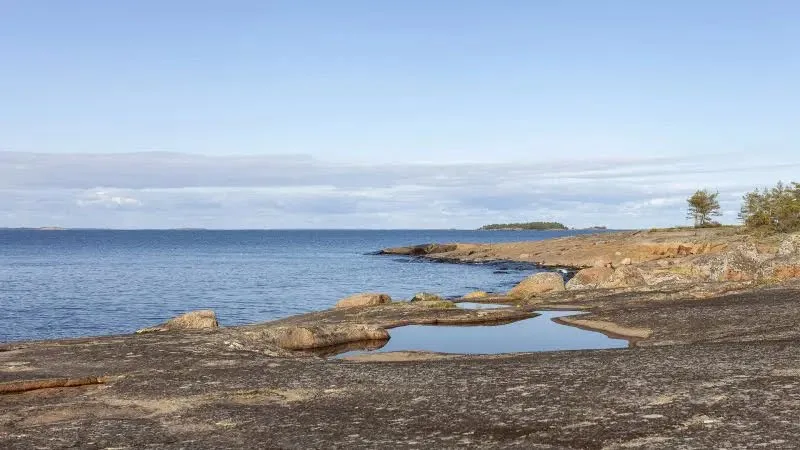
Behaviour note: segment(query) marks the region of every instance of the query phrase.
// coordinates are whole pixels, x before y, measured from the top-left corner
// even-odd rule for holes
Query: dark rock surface
[[[356,362],[260,352],[236,342],[249,330],[289,325],[346,323],[390,326],[409,321],[465,320],[472,311],[425,309],[407,304],[325,311],[266,324],[204,332],[162,333],[15,344],[0,347],[0,384],[24,380],[102,377],[103,383],[35,390],[0,395],[0,448],[360,448],[391,447],[448,448],[463,446],[517,448],[798,448],[800,438],[800,284],[750,286],[717,298],[703,299],[678,290],[654,290],[646,292],[611,291],[590,296],[584,291],[565,292],[543,304],[529,305],[521,309],[579,307],[589,312],[582,318],[653,330],[652,336],[625,350],[552,352],[497,356],[476,356],[388,362]]]

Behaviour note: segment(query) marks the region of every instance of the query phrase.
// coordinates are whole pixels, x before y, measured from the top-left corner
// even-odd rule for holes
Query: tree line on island
[[[769,188],[757,189],[744,195],[743,200],[738,216],[747,230],[763,233],[775,233],[800,231],[800,183],[794,182],[787,185],[778,181],[775,187]],[[716,227],[722,225],[711,219],[722,214],[718,198],[719,193],[705,189],[697,191],[687,199],[688,207],[687,218],[692,219],[696,228]]]
[[[558,222],[545,222],[535,221],[533,222],[497,224],[491,224],[480,227],[479,230],[566,230],[569,228]]]

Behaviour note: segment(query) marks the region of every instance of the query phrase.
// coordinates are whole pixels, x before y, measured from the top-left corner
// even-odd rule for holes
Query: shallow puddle
[[[614,339],[600,333],[558,323],[552,320],[559,317],[575,315],[580,313],[573,311],[541,311],[537,317],[500,325],[458,326],[441,326],[412,325],[389,329],[391,339],[378,349],[351,351],[337,355],[338,358],[376,352],[413,351],[466,354],[490,354],[566,350],[622,348],[628,347],[629,341],[622,339]]]

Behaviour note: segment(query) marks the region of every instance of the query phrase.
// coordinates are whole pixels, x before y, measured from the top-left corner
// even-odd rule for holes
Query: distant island
[[[568,228],[562,224],[557,222],[529,222],[525,223],[490,224],[482,226],[477,230],[567,230]]]

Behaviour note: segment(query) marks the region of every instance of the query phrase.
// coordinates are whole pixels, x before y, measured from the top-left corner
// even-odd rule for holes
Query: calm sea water
[[[467,265],[424,262],[408,258],[365,254],[387,247],[433,242],[503,242],[541,239],[578,234],[584,231],[496,231],[392,230],[382,231],[328,230],[244,231],[162,230],[123,231],[109,230],[70,230],[64,231],[0,230],[0,342],[21,340],[126,333],[161,322],[182,312],[198,309],[214,309],[223,325],[253,323],[331,307],[337,300],[349,294],[367,291],[383,291],[400,300],[422,290],[449,296],[460,295],[475,290],[504,291],[535,270],[530,267],[515,265]]]

